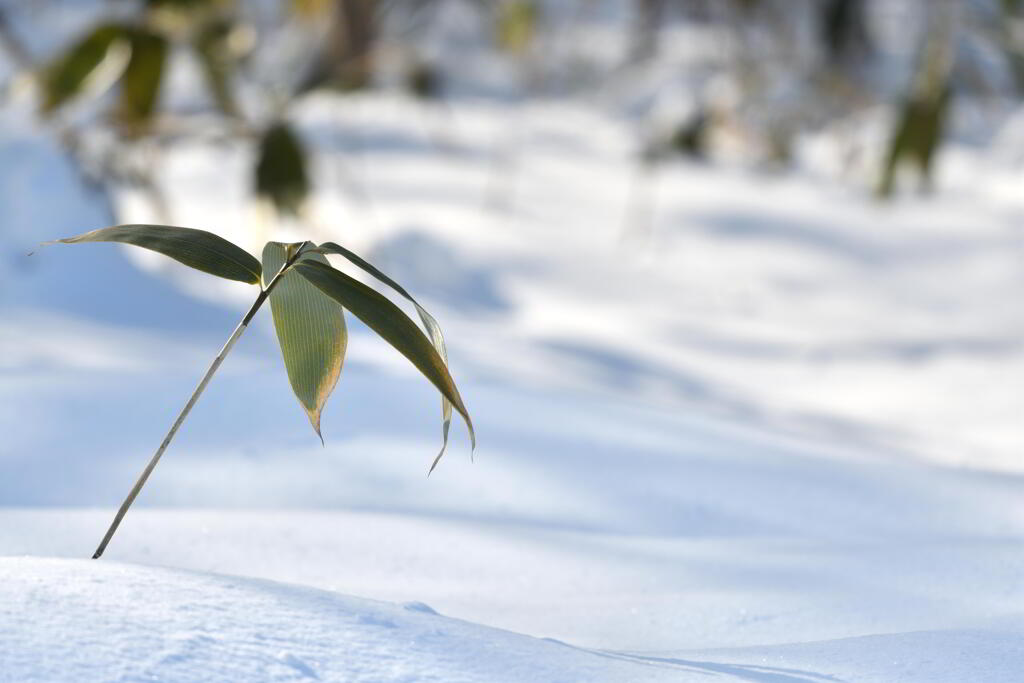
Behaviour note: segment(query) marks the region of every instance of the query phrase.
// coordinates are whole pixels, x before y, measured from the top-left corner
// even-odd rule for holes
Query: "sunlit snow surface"
[[[242,681],[292,681],[296,680],[485,682],[489,681],[672,680],[668,667],[588,653],[565,645],[479,626],[440,616],[424,603],[386,604],[317,590],[250,579],[106,563],[1,558],[0,631],[4,645],[0,679],[14,681],[109,680]]]
[[[397,278],[437,315],[449,336],[452,367],[481,437],[474,465],[459,424],[451,452],[430,480],[424,475],[441,437],[436,394],[402,360],[355,324],[342,379],[322,418],[327,446],[322,449],[290,393],[266,316],[245,336],[211,385],[100,563],[0,558],[0,680],[137,679],[509,680],[1012,681],[1024,677],[1024,508],[1022,387],[1024,383],[1024,254],[1019,170],[952,149],[938,196],[882,206],[809,168],[780,177],[675,162],[638,181],[630,124],[581,104],[463,105],[435,110],[390,95],[310,102],[297,122],[323,155],[315,171],[326,192],[312,205],[313,235],[274,231],[247,202],[244,153],[183,147],[167,159],[168,187],[178,223],[215,230],[257,252],[262,239],[308,236],[345,242]],[[38,242],[99,227],[109,220],[102,207],[24,119],[9,114],[1,130],[0,260],[0,555],[86,557],[199,376],[254,294],[156,259],[104,245],[35,249]],[[401,608],[417,600],[445,615],[529,635],[518,636]],[[153,220],[144,201],[119,196],[128,220]],[[396,603],[383,605],[313,589]]]

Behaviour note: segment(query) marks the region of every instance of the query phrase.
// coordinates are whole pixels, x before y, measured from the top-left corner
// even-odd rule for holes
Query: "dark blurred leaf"
[[[820,8],[821,37],[826,51],[832,64],[839,64],[845,61],[852,64],[854,60],[861,59],[870,48],[870,40],[866,25],[864,0],[826,0]]]
[[[290,383],[296,396],[305,410],[314,429],[321,440],[320,419],[322,408],[338,381],[347,344],[347,335],[341,307],[298,273],[288,269],[281,277],[269,295],[274,323]],[[286,245],[278,242],[268,242],[262,253],[265,288],[300,244]],[[309,254],[306,258],[327,264],[326,258],[319,254]]]
[[[141,29],[133,29],[130,34],[131,56],[122,79],[118,115],[121,122],[134,127],[141,127],[147,125],[155,110],[165,67],[168,48],[167,41],[160,35]]]
[[[390,287],[414,305],[428,333],[434,348],[447,368],[448,362],[448,357],[444,338],[440,327],[435,318],[412,297],[404,288],[371,264],[353,252],[333,242],[328,242],[322,244],[313,251],[340,255]],[[443,442],[442,447],[434,462],[435,466],[443,455],[447,445],[452,412],[452,406],[449,400],[442,395]]]
[[[406,86],[415,96],[424,99],[432,99],[438,97],[441,92],[441,74],[437,68],[427,63],[420,61],[416,61],[406,74]]]
[[[312,283],[355,315],[413,363],[464,418],[475,449],[475,434],[471,420],[444,361],[424,334],[403,311],[378,292],[328,265],[307,260],[300,260],[293,268]]]
[[[305,154],[300,142],[291,129],[285,123],[276,123],[267,130],[261,142],[255,174],[255,186],[257,194],[270,199],[280,212],[295,214],[308,194],[310,187],[306,169]]]
[[[127,37],[127,30],[122,26],[114,24],[103,24],[93,29],[47,66],[42,72],[41,81],[43,94],[42,111],[47,114],[52,113],[81,91],[86,81],[103,61],[114,42]]]
[[[252,255],[217,235],[201,230],[172,226],[129,224],[100,229],[57,241],[69,244],[88,242],[117,242],[134,245],[161,253],[195,269],[228,279],[254,284],[260,283],[261,265]]]
[[[193,47],[214,101],[222,112],[229,116],[236,116],[238,112],[232,92],[231,83],[233,72],[233,62],[228,44],[228,40],[232,29],[231,23],[226,20],[218,20],[209,23],[200,30],[193,41]]]
[[[691,117],[675,129],[668,142],[670,148],[679,153],[696,158],[705,158],[707,154],[708,138],[710,131],[710,118],[703,106]]]

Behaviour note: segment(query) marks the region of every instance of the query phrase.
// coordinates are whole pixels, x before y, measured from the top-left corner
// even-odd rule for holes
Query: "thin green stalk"
[[[257,298],[215,358],[175,421],[159,447],[137,480],[121,506],[92,558],[97,559],[102,555],[125,515],[143,487],[168,446],[216,371],[242,334],[258,310],[267,299],[271,291],[284,273],[298,257],[296,253],[281,269]]]

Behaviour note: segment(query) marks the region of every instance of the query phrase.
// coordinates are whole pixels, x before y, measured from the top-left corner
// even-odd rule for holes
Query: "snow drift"
[[[607,658],[561,644],[442,617],[422,603],[395,605],[261,580],[102,562],[30,558],[0,559],[0,681],[138,680],[185,681],[301,680],[388,681],[622,681],[662,678],[656,666]]]

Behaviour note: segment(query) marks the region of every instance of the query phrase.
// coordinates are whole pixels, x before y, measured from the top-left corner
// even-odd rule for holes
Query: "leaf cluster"
[[[453,407],[464,419],[475,449],[475,436],[472,421],[450,373],[444,338],[436,319],[400,285],[357,254],[333,242],[317,245],[309,241],[293,243],[268,242],[263,250],[262,262],[231,242],[204,230],[170,226],[135,224],[103,228],[58,241],[62,243],[119,242],[155,251],[196,269],[222,278],[260,285],[259,298],[242,324],[246,325],[262,302],[269,298],[276,332],[290,384],[319,437],[322,408],[338,382],[348,344],[344,312],[354,315],[409,360],[442,395],[443,446],[430,467],[431,472],[445,452]],[[338,255],[387,286],[414,305],[423,324],[423,330],[396,305],[374,289],[333,267],[325,256],[329,254]]]

